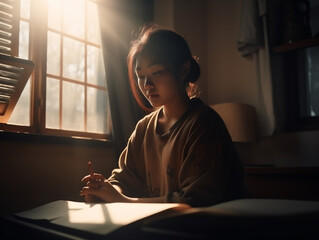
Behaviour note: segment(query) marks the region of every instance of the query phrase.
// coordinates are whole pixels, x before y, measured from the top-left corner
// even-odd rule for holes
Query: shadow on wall
[[[2,187],[0,205],[0,215],[6,215],[32,208],[58,199],[78,201],[84,200],[79,195],[82,185],[81,181],[82,177],[88,174],[88,161],[92,161],[94,165],[94,170],[101,173],[107,177],[117,164],[117,160],[113,147],[106,144],[101,144],[101,146],[93,146],[68,144],[15,141],[0,141],[1,155],[1,166],[2,172],[0,176]]]

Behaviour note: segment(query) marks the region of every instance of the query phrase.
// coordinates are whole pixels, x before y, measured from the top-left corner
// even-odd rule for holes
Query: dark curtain
[[[127,71],[126,58],[129,50],[132,33],[145,23],[152,21],[153,17],[153,0],[100,0],[98,3],[102,45],[104,58],[107,86],[108,86],[113,128],[113,137],[115,141],[118,155],[125,146],[127,141],[137,122],[144,114],[144,113],[137,104],[130,89]]]

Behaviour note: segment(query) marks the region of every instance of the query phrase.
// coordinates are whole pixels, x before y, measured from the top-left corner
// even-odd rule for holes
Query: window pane
[[[312,36],[318,36],[319,32],[319,1],[317,0],[310,0],[310,26],[312,34]]]
[[[51,78],[47,78],[46,87],[46,127],[48,128],[52,128],[59,129],[59,110],[60,96],[59,97],[60,90],[59,92],[60,81],[56,79]]]
[[[20,21],[20,30],[19,35],[20,33],[19,40],[19,57],[25,59],[29,59],[29,23],[24,21]]]
[[[84,86],[83,86],[76,84],[67,82],[63,82],[63,86],[62,93],[63,91],[62,121],[62,129],[68,130],[83,131],[84,131]]]
[[[61,0],[48,0],[48,27],[59,31],[61,30],[61,9],[62,11],[61,4]]]
[[[314,117],[318,117],[319,115],[319,46],[317,46],[309,49],[308,48],[306,52],[307,62],[307,71],[308,87],[306,95],[307,95],[307,104],[309,108],[308,116]]]
[[[65,37],[63,37],[63,77],[81,81],[84,81],[84,44],[78,41]]]
[[[100,45],[100,29],[98,16],[98,12],[96,3],[95,3],[88,1],[88,5],[87,12],[88,16],[87,21],[87,40],[90,42]]]
[[[60,34],[57,34],[50,31],[48,31],[48,36],[47,55],[47,73],[57,75],[59,76],[60,74],[60,41],[61,37]]]
[[[62,0],[63,8],[63,32],[71,35],[77,37],[84,39],[85,21],[84,22],[85,11],[84,4],[84,0],[64,0],[63,2]]]
[[[87,46],[87,73],[88,83],[106,87],[106,82],[105,75],[103,58],[101,49],[91,46]]]
[[[21,9],[20,13],[20,17],[22,17],[28,19],[30,18],[30,0],[20,0],[20,9]]]
[[[30,126],[30,79],[29,79],[17,103],[8,122],[10,124],[22,125],[26,126]]]
[[[108,116],[107,111],[108,107],[107,98],[108,100],[107,92],[105,91],[89,87],[88,86],[87,92],[88,96],[87,97],[87,131],[89,132],[102,133],[107,133],[108,131],[108,123],[106,120]]]

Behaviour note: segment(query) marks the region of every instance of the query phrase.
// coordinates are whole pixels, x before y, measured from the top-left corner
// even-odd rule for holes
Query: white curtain
[[[269,49],[268,40],[266,14],[267,10],[266,3],[267,0],[243,0],[242,15],[240,26],[239,37],[237,43],[238,49],[242,54],[243,57],[252,56],[254,60],[256,69],[256,78],[258,89],[258,102],[256,106],[259,130],[260,136],[267,136],[272,135],[275,129],[275,120],[273,102],[273,92],[271,74]]]

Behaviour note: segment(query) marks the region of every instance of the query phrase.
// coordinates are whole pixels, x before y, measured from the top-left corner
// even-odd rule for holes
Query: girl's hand
[[[86,186],[90,188],[96,189],[99,188],[99,184],[100,182],[105,180],[105,179],[102,174],[92,173],[92,172],[89,174],[82,178],[81,182],[86,183]],[[81,196],[85,196],[84,197],[85,202],[91,203],[95,203],[102,202],[102,200],[96,196],[87,194],[86,195],[82,195],[82,190],[80,193]]]
[[[86,202],[90,202],[90,203],[103,201],[104,202],[128,202],[128,199],[117,190],[100,174],[94,173],[94,175],[89,175],[85,176],[82,180],[82,182],[86,182],[86,186],[83,187],[80,193],[80,196],[84,196]]]
[[[87,175],[86,176],[82,178],[81,182],[86,183],[87,186],[91,188],[98,188],[100,187],[100,183],[106,180],[102,174],[95,173],[91,173],[93,174]]]

